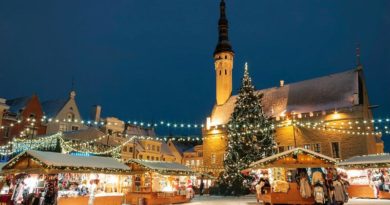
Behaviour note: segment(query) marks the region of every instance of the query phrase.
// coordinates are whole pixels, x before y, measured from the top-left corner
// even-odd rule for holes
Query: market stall
[[[12,196],[11,200],[22,203],[53,204],[57,202],[58,205],[85,205],[89,204],[100,205],[121,205],[125,199],[122,187],[126,185],[126,179],[129,175],[131,171],[129,167],[112,158],[91,156],[74,156],[65,154],[50,152],[46,152],[29,150],[22,153],[9,161],[2,169],[7,175]]]
[[[134,159],[127,162],[128,165],[131,169],[133,174],[132,181],[132,186],[126,195],[127,200],[131,201],[132,204],[138,204],[138,202],[143,201],[148,205],[167,204],[181,203],[188,202],[193,196],[192,186],[195,173],[189,168],[181,164],[169,162],[138,160]]]
[[[356,156],[345,160],[337,164],[338,170],[344,178],[348,181],[350,185],[348,188],[349,195],[350,197],[365,198],[371,198],[390,199],[390,154],[377,154],[375,155]]]
[[[263,159],[253,163],[250,165],[250,169],[245,170],[245,171],[255,175],[258,180],[256,183],[257,200],[265,203],[274,204],[314,204],[313,191],[316,186],[324,182],[323,173],[321,168],[333,168],[336,162],[334,159],[307,149],[300,148],[296,148]]]

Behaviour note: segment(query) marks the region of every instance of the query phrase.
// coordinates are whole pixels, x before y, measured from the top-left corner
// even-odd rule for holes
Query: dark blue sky
[[[162,119],[186,122],[202,122],[210,112],[215,101],[215,78],[212,54],[217,41],[218,0],[155,0],[141,1],[129,0],[103,1],[71,0],[63,1],[43,0],[37,1],[0,1],[0,96],[7,98],[29,95],[36,91],[42,100],[67,97],[74,76],[79,106],[86,119],[92,104],[102,104],[104,115],[118,116],[123,119],[158,120]],[[364,66],[371,104],[380,105],[376,113],[378,117],[390,115],[390,12],[390,0],[362,1],[357,0],[341,1],[296,0],[292,1],[270,0],[227,0],[227,13],[230,25],[230,39],[236,54],[234,70],[234,91],[236,92],[242,75],[244,62],[248,61],[251,74],[257,88],[265,88],[278,85],[280,78],[288,83],[351,69],[355,66],[355,48],[357,43],[361,43],[362,62]]]

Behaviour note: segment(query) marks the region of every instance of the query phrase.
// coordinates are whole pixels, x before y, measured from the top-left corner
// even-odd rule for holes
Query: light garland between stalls
[[[147,122],[139,121],[127,121],[127,124],[149,128],[165,127],[168,128],[183,128],[187,129],[189,128],[193,128],[197,129],[207,127],[202,123],[183,123],[164,121],[163,120],[158,123]],[[87,120],[89,121],[79,120],[63,119],[63,120],[48,118],[44,115],[40,120],[40,121],[44,123],[74,123],[81,124],[89,126],[101,126],[120,125],[116,122],[112,123],[111,122],[95,121]],[[384,118],[368,120],[345,120],[341,119],[324,121],[317,121],[319,120],[310,121],[305,118],[304,121],[315,124],[332,123],[332,124],[337,121],[342,121],[341,123],[352,125],[353,124],[361,124],[376,123],[381,124],[386,123],[390,123],[390,118]],[[25,121],[29,123],[36,123],[37,120],[39,121],[39,119],[36,119],[27,118]],[[221,125],[212,125],[211,128],[216,128],[220,127],[224,128],[228,125],[223,124]],[[277,125],[285,123],[286,120],[273,120],[280,123],[275,123],[277,127]],[[16,125],[22,123],[20,119],[16,121]],[[0,129],[3,129],[7,126],[1,125]],[[9,127],[16,126],[12,122]],[[298,118],[297,121],[303,118]]]
[[[201,142],[203,138],[194,136],[192,137],[170,137],[172,136],[164,137],[140,136],[136,135],[130,136],[126,134],[126,141],[121,143],[117,146],[111,148],[107,150],[100,152],[96,152],[91,148],[85,147],[91,144],[98,142],[112,135],[107,134],[91,140],[84,142],[76,143],[69,140],[63,138],[63,133],[59,132],[50,136],[33,139],[26,139],[14,138],[13,141],[9,141],[7,145],[2,149],[0,149],[0,155],[8,156],[24,151],[31,149],[48,149],[48,147],[54,148],[57,145],[55,140],[59,140],[61,148],[66,152],[73,152],[86,153],[92,155],[97,155],[114,154],[120,151],[122,147],[131,142],[135,140],[142,140],[165,141],[192,142]]]

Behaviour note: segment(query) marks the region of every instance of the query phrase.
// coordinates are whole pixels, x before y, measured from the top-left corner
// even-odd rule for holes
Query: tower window
[[[225,59],[227,59],[227,55],[225,55]]]
[[[227,70],[225,68],[225,75],[227,75]]]
[[[219,75],[221,75],[221,69],[219,72]]]

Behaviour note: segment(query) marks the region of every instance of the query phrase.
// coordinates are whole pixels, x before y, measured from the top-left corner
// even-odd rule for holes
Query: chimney
[[[91,118],[91,119],[97,122],[101,121],[100,120],[101,110],[101,106],[99,105],[95,105],[92,107]]]
[[[280,80],[280,87],[283,87],[284,85],[284,80]]]

